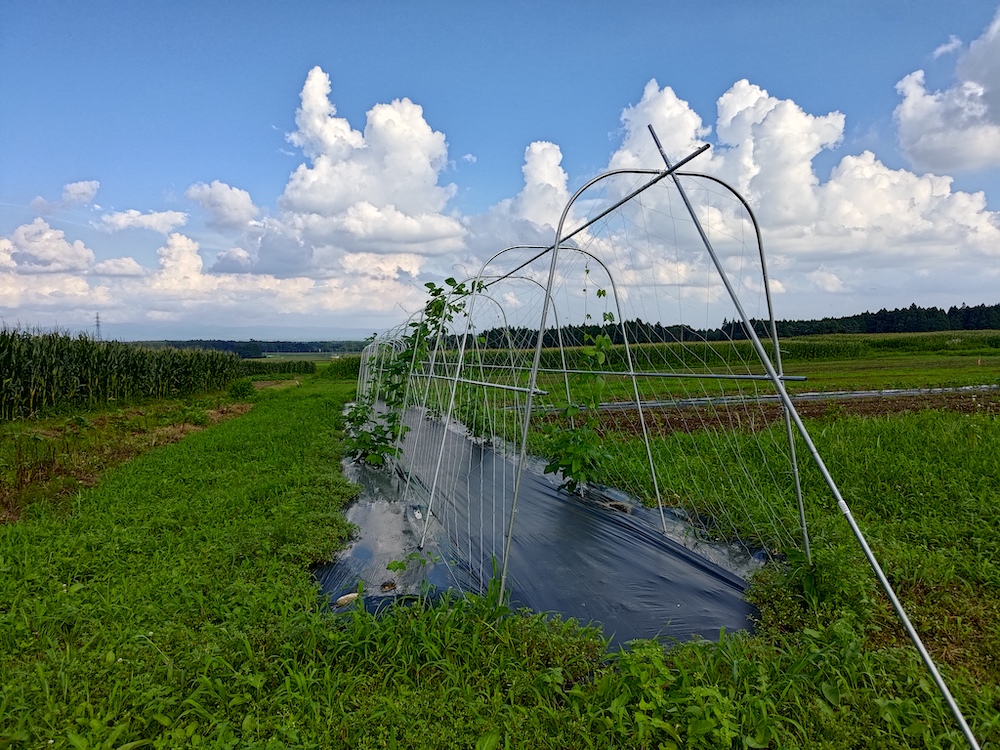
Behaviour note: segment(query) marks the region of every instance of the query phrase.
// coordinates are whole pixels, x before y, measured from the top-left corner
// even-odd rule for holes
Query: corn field
[[[127,402],[141,399],[180,396],[222,389],[243,373],[240,359],[235,354],[217,351],[164,349],[151,350],[116,341],[99,341],[84,335],[74,337],[59,333],[34,333],[18,330],[0,329],[0,421],[29,416],[46,409],[64,406],[92,406],[111,401]]]

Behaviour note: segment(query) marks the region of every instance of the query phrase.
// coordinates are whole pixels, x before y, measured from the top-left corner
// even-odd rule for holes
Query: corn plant
[[[240,359],[230,352],[168,349],[152,350],[117,341],[100,341],[82,334],[75,337],[59,332],[31,332],[14,329],[0,329],[0,419],[7,420],[34,415],[55,408],[84,406],[91,407],[112,401],[125,402],[143,399],[190,395],[224,388],[242,374]]]

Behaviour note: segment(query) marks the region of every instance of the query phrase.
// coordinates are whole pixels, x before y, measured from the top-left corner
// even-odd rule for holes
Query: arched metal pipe
[[[546,286],[546,302],[543,306],[531,371],[529,377],[529,385],[522,430],[520,451],[510,518],[505,543],[504,558],[501,575],[500,594],[505,591],[510,549],[515,525],[517,505],[527,454],[527,443],[533,403],[533,392],[536,386],[547,317],[547,313],[557,266],[558,252],[560,245],[626,203],[640,193],[669,176],[679,168],[708,149],[710,145],[706,144],[675,165],[659,171],[622,169],[606,172],[590,180],[575,192],[564,208],[556,228],[555,241],[549,250],[542,252],[551,252],[551,258],[548,279]],[[571,208],[579,197],[594,184],[619,174],[652,174],[654,177],[564,237],[563,230]]]
[[[767,355],[765,350],[738,298],[713,247],[684,191],[678,176],[674,174],[673,179],[698,232],[755,348],[771,378],[786,409],[790,415],[833,496],[902,624],[937,686],[964,736],[973,750],[979,750],[979,745],[955,700],[905,611],[836,484],[795,409],[781,379]],[[668,168],[670,163],[653,129],[648,126]]]

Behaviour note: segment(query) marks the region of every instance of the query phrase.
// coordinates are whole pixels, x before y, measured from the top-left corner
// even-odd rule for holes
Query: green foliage
[[[359,355],[342,355],[331,360],[327,366],[322,370],[322,374],[332,378],[346,380],[356,380],[359,374],[362,357]]]
[[[346,417],[347,435],[344,442],[345,453],[356,460],[360,460],[372,466],[385,466],[389,459],[398,457],[400,449],[397,445],[397,428],[398,417],[394,419],[391,413],[382,418],[377,417],[370,399],[360,398],[351,406]]]
[[[203,426],[232,412],[223,395],[213,395],[189,399],[162,400],[127,406],[104,405],[70,415],[39,417],[0,423],[0,523],[21,518],[37,503],[54,512],[68,513],[72,497],[83,488],[94,483],[99,473],[130,459],[153,447],[177,440],[196,426]]]
[[[317,370],[316,362],[311,360],[259,359],[246,359],[239,364],[242,373],[249,376],[260,375],[291,374],[314,374]]]
[[[439,562],[438,556],[430,552],[426,552],[422,550],[415,550],[407,555],[404,559],[391,561],[387,564],[386,568],[391,571],[399,573],[406,571],[410,566],[417,565],[422,568],[429,564],[433,564]]]
[[[820,320],[781,320],[774,322],[780,340],[799,337],[812,338],[831,335],[845,337],[912,335],[932,334],[952,337],[970,335],[992,339],[991,348],[999,348],[1000,305],[967,307],[952,307],[946,312],[939,308],[921,308],[914,304],[909,307],[840,318],[827,318]],[[604,328],[612,337],[615,344],[621,344],[623,334],[631,341],[688,342],[725,342],[747,340],[748,336],[741,320],[724,321],[721,327],[713,329],[694,329],[686,325],[663,325],[658,322],[650,323],[637,319],[625,321],[621,326]],[[559,333],[563,341],[582,342],[584,334],[595,335],[600,330],[596,325],[565,325]],[[502,347],[504,338],[502,330],[492,329],[482,333],[490,348]],[[762,340],[770,337],[770,320],[751,320],[751,325]],[[545,337],[545,347],[557,346],[557,334],[553,331]],[[538,333],[525,331],[518,339],[533,338]],[[606,290],[598,289],[597,297],[606,297]]]
[[[113,401],[130,402],[153,398],[179,397],[223,389],[241,373],[241,362],[235,354],[204,350],[146,349],[116,341],[99,341],[84,335],[73,337],[58,333],[34,333],[3,328],[0,332],[0,419],[8,420],[49,410],[88,407]]]
[[[545,424],[541,430],[546,440],[546,454],[550,458],[545,468],[545,473],[558,473],[565,479],[560,487],[576,493],[586,482],[595,480],[601,463],[610,459],[598,431],[599,422],[597,414],[606,382],[604,376],[598,372],[606,367],[608,353],[611,348],[611,340],[607,335],[601,334],[589,339],[589,343],[580,350],[581,365],[591,371],[573,374],[576,385],[575,391],[583,402],[564,404],[560,410],[561,420]]]
[[[255,395],[256,391],[251,378],[245,377],[237,380],[232,383],[228,390],[229,397],[234,400],[246,400],[251,398]]]
[[[350,456],[376,466],[382,466],[399,454],[401,441],[409,429],[403,422],[403,413],[406,403],[410,369],[414,363],[422,363],[428,358],[431,346],[446,334],[447,326],[465,307],[465,299],[472,289],[452,278],[447,278],[443,287],[430,282],[425,285],[430,297],[421,316],[410,324],[402,346],[389,360],[367,393],[360,394],[348,417],[347,451]],[[375,398],[382,398],[385,410],[376,410]]]
[[[296,389],[262,392],[252,412],[129,462],[72,500],[71,514],[41,507],[20,523],[0,526],[0,737],[14,747],[497,747],[578,748],[760,747],[861,748],[962,747],[962,741],[912,648],[893,638],[884,603],[857,582],[869,579],[862,556],[846,545],[838,512],[810,493],[818,556],[813,570],[795,558],[755,584],[791,621],[766,631],[671,645],[643,642],[610,656],[600,632],[555,618],[512,611],[494,587],[483,596],[449,595],[373,615],[360,606],[334,616],[318,597],[308,567],[346,542],[349,532],[339,511],[355,491],[338,472],[343,407],[354,385],[315,376]],[[960,634],[960,649],[946,648],[945,673],[983,746],[1000,742],[1000,682],[995,663],[998,616],[967,622],[997,602],[999,438],[995,418],[937,413],[876,420],[837,419],[815,435],[889,570],[921,624]],[[944,591],[969,582],[948,608],[928,607],[921,591]],[[100,417],[90,414],[66,419],[83,432]]]
[[[306,640],[330,628],[321,615],[307,565],[325,559],[350,533],[339,509],[356,491],[338,472],[340,407],[350,388],[330,383],[322,392],[308,386],[264,395],[254,411],[125,464],[95,488],[73,497],[70,515],[41,505],[29,518],[0,530],[0,738],[20,737],[27,746],[125,746],[132,741],[162,747],[184,744],[251,744],[275,731],[288,740],[301,718],[286,724],[281,715],[291,707],[281,688],[287,675],[297,685],[315,666],[295,664],[309,649]],[[264,708],[273,698],[276,709]]]
[[[264,350],[260,342],[254,341],[242,342],[234,345],[232,350],[242,359],[255,358],[259,358],[264,356]]]

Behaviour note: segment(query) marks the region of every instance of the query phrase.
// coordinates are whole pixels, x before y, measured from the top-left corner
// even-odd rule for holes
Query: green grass
[[[174,442],[190,432],[239,413],[249,406],[232,404],[220,393],[201,397],[137,402],[126,407],[108,406],[32,419],[0,423],[0,519],[16,520],[34,504],[68,511],[69,502],[79,490],[95,484],[103,472],[152,448]]]
[[[784,368],[786,374],[807,376],[806,382],[787,382],[789,393],[819,391],[930,388],[937,387],[957,387],[973,385],[1000,385],[1000,353],[991,351],[987,354],[961,355],[945,353],[931,354],[892,354],[862,359],[837,359],[820,362],[788,362]]]
[[[268,360],[292,362],[313,362],[318,363],[325,362],[329,362],[339,356],[350,356],[328,352],[264,352],[263,356]]]
[[[820,391],[899,389],[1000,385],[1000,333],[990,332],[956,332],[948,337],[938,334],[901,334],[897,335],[808,337],[782,341],[784,374],[804,378],[800,381],[786,380],[786,389],[792,394]],[[689,378],[662,378],[654,380],[638,378],[638,386],[643,398],[657,399],[671,396],[679,398],[731,395],[737,392],[736,381]],[[714,344],[707,348],[716,355],[710,366],[692,365],[692,369],[708,372],[725,372],[721,359],[732,358],[734,371],[765,373],[760,363],[748,367],[747,362],[756,362],[748,342]],[[603,397],[605,401],[634,400],[633,384],[630,378],[607,375]],[[670,367],[656,366],[657,357],[674,350],[663,345],[648,346],[650,363],[637,354],[634,359],[637,370],[669,371]],[[537,386],[559,398],[565,391],[563,375],[551,372],[541,372]],[[744,394],[775,392],[769,382],[742,381],[740,387]],[[610,370],[625,370],[623,348],[616,347],[608,365]],[[571,349],[568,353],[569,367],[577,366],[578,352]],[[547,353],[549,367],[558,366],[553,352]],[[527,384],[526,369],[520,383]],[[571,377],[571,390],[577,386]]]
[[[273,680],[286,644],[297,640],[303,619],[318,602],[305,566],[328,555],[349,533],[338,509],[355,493],[339,472],[335,427],[348,386],[320,391],[295,388],[295,397],[261,396],[257,408],[243,419],[226,422],[121,466],[95,488],[76,495],[67,514],[42,507],[26,521],[0,528],[0,649],[2,686],[0,736],[74,743],[75,734],[100,744],[119,731],[115,743],[203,723],[201,705],[213,705],[215,735],[236,715],[243,696],[262,675]]]
[[[0,527],[0,747],[596,747],[873,747],[962,747],[962,742],[912,650],[901,638],[836,510],[824,497],[813,470],[805,476],[818,563],[814,570],[797,560],[756,580],[752,595],[763,611],[758,635],[728,634],[718,644],[688,643],[666,650],[647,643],[610,657],[599,634],[571,623],[508,612],[494,593],[394,609],[379,619],[359,609],[334,617],[324,607],[307,568],[344,543],[349,531],[339,511],[355,492],[339,473],[342,409],[354,383],[307,375],[301,387],[260,392],[252,412],[148,453],[107,473],[99,484],[59,504],[37,502],[23,521]],[[872,419],[832,418],[815,423],[815,438],[920,627],[939,627],[931,643],[981,742],[1000,742],[1000,687],[997,670],[997,549],[1000,467],[996,418],[934,413]]]

